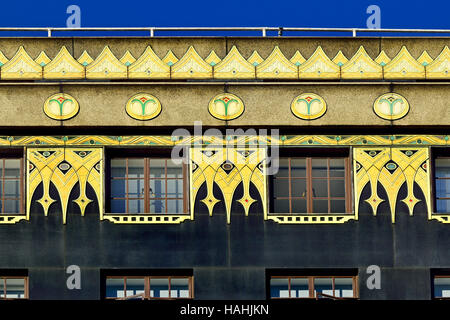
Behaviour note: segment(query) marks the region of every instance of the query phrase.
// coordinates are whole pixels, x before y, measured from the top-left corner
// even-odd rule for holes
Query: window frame
[[[112,275],[110,276],[106,276],[105,281],[105,295],[104,299],[109,300],[129,300],[129,298],[134,298],[140,295],[142,296],[142,300],[175,300],[194,299],[194,275],[170,275],[166,276],[162,275],[123,275],[125,276],[117,275]],[[151,279],[168,279],[168,291],[169,297],[150,297],[151,290],[150,283]],[[188,278],[189,297],[171,297],[171,279],[185,279]],[[109,279],[123,279],[124,283],[124,297],[106,297],[107,281]],[[140,294],[127,297],[127,286],[126,288],[127,279],[144,279],[144,295]]]
[[[280,155],[280,159],[288,159],[289,164],[288,169],[288,177],[277,177],[273,174],[269,180],[269,215],[284,215],[288,216],[303,215],[309,215],[313,216],[324,215],[328,216],[333,215],[351,215],[353,211],[352,161],[350,148],[345,150],[349,153],[342,154],[344,150],[340,148],[338,153],[328,150],[314,150],[317,152],[312,152],[307,150],[290,152],[286,155]],[[327,159],[327,177],[312,177],[312,159]],[[291,177],[291,159],[305,159],[305,168],[306,172],[305,177]],[[344,177],[330,177],[330,160],[335,159],[344,159]],[[292,197],[292,181],[296,179],[302,179],[306,180],[306,197]],[[330,180],[344,180],[345,190],[344,197],[332,197],[330,193]],[[327,180],[327,197],[313,197],[313,180]],[[284,180],[288,180],[289,197],[276,197],[275,192],[274,183],[276,179]],[[305,198],[307,208],[306,212],[292,212],[292,199]],[[328,213],[313,212],[313,202],[315,199],[324,200],[328,200]],[[274,201],[281,198],[289,201],[289,212],[275,212],[274,207]],[[345,212],[341,212],[331,213],[331,200],[345,200]]]
[[[14,148],[12,149],[2,149],[0,152],[0,160],[2,164],[0,179],[1,192],[0,193],[0,202],[2,203],[0,211],[0,217],[13,216],[26,216],[25,203],[26,199],[25,192],[26,177],[25,176],[25,163],[26,159],[24,155],[24,148]],[[5,181],[11,180],[12,181],[17,181],[17,178],[5,178],[5,161],[11,159],[19,160],[20,165],[19,180],[19,198],[5,197]],[[19,212],[4,212],[5,205],[4,207],[5,200],[12,200],[19,201]]]
[[[432,148],[432,153],[430,158],[433,158],[430,178],[431,178],[432,199],[433,209],[433,214],[442,215],[446,215],[450,214],[450,212],[437,212],[437,199],[445,200],[450,202],[450,197],[438,198],[437,191],[437,180],[450,180],[450,177],[446,177],[438,178],[436,175],[436,159],[450,159],[450,151],[440,148]]]
[[[268,282],[269,284],[269,299],[315,299],[319,299],[318,295],[322,295],[326,298],[337,300],[352,300],[359,299],[358,280],[358,276],[344,275],[280,275],[271,275]],[[335,280],[345,278],[352,278],[352,283],[353,297],[339,297],[320,294],[315,294],[314,280],[321,278],[332,278],[332,284],[333,292],[335,295]],[[288,289],[289,297],[271,297],[270,291],[271,293],[270,281],[273,279],[288,279]],[[291,297],[291,279],[307,279],[308,281],[309,297]]]
[[[151,148],[142,150],[134,149],[117,149],[107,150],[105,172],[105,190],[106,200],[106,215],[145,216],[190,216],[189,177],[189,164],[183,163],[181,167],[182,171],[182,178],[167,178],[167,161],[171,160],[171,149]],[[167,182],[170,180],[182,180],[183,198],[154,198],[150,197],[150,180],[160,180],[165,182],[165,190],[167,193]],[[165,200],[165,207],[167,212],[167,200],[183,200],[183,213],[170,212],[150,213],[150,201],[155,200]],[[128,178],[128,159],[144,159],[144,169],[143,178]],[[143,197],[137,198],[128,198],[128,180],[143,180],[144,184],[144,193]],[[111,161],[115,159],[126,159],[126,176],[123,178],[112,178]],[[150,178],[151,164],[151,159],[165,160],[164,178]],[[113,180],[126,180],[125,197],[112,197],[111,190]],[[129,200],[143,200],[144,204],[144,212],[136,213],[129,213]],[[111,206],[113,200],[120,200],[125,201],[126,212],[120,212],[112,213]]]
[[[27,276],[14,276],[0,275],[0,281],[3,281],[3,293],[0,292],[0,300],[25,300],[29,299],[29,277]],[[7,289],[6,280],[8,279],[24,279],[24,297],[22,298],[10,298],[6,297]]]

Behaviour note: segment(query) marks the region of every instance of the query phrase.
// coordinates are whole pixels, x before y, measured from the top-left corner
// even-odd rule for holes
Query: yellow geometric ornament
[[[394,93],[386,93],[377,98],[374,103],[373,108],[374,112],[381,118],[387,120],[397,120],[403,118],[409,111],[409,104],[407,100],[402,96],[398,94]]]
[[[303,93],[295,98],[291,104],[291,110],[294,115],[299,118],[305,120],[312,120],[317,119],[324,115],[327,109],[327,105],[323,98],[316,94],[312,93]]]
[[[126,111],[129,116],[137,120],[141,120],[143,121],[152,119],[158,116],[162,109],[160,101],[152,95],[145,93],[140,93],[131,97],[128,101],[126,105]]]
[[[73,117],[78,113],[79,109],[79,105],[76,99],[68,94],[62,93],[58,93],[51,96],[45,101],[44,106],[44,113],[49,117],[56,120],[67,120]]]
[[[217,95],[210,101],[208,109],[211,115],[216,118],[220,120],[232,120],[238,118],[244,111],[244,103],[240,98],[235,95],[228,93],[224,93]]]

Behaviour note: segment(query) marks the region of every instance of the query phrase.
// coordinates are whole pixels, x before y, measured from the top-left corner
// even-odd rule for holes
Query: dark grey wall
[[[107,222],[99,222],[98,215],[90,214],[83,217],[69,213],[67,224],[63,226],[60,214],[52,213],[47,217],[35,214],[29,222],[0,226],[0,268],[27,268],[30,279],[30,299],[100,299],[100,269],[125,268],[184,268],[193,269],[195,280],[195,298],[200,299],[266,299],[266,268],[359,268],[361,299],[427,299],[431,298],[430,285],[430,268],[450,268],[450,226],[434,221],[428,221],[425,213],[416,213],[412,217],[407,214],[397,214],[396,223],[392,225],[389,212],[381,212],[375,217],[370,214],[362,214],[359,220],[337,225],[282,225],[271,222],[264,222],[261,215],[252,215],[246,218],[241,215],[233,215],[230,226],[226,224],[225,215],[217,214],[212,217],[202,214],[196,216],[195,221],[185,222],[179,225],[118,225]],[[65,268],[72,264],[80,265],[82,290],[67,290]],[[366,286],[366,267],[373,264],[381,266],[381,290],[369,290]]]

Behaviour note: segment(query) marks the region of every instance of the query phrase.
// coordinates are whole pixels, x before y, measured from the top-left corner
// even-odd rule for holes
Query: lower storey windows
[[[6,276],[4,277],[0,276],[0,299],[28,299],[28,278],[19,276]]]

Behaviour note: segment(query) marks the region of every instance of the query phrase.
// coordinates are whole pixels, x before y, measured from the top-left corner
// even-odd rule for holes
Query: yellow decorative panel
[[[275,214],[270,214],[267,216],[267,220],[271,220],[281,224],[328,224],[332,223],[334,224],[347,222],[351,220],[357,220],[356,216],[351,214],[334,215],[332,214],[321,215],[317,214],[306,214],[302,215],[296,214],[283,215]]]
[[[207,192],[205,199],[200,199],[207,207],[210,215],[212,216],[215,205],[221,201],[214,196],[213,191],[214,183],[218,186],[223,196],[227,219],[227,223],[231,223],[231,208],[235,192],[238,186],[242,184],[243,190],[243,196],[236,200],[243,208],[246,216],[248,215],[251,205],[259,199],[253,199],[250,194],[250,185],[253,184],[258,191],[265,217],[267,213],[266,208],[266,187],[264,161],[266,157],[266,150],[263,148],[247,147],[210,147],[192,147],[190,154],[192,163],[191,166],[191,214],[194,215],[195,209],[194,204],[200,188],[206,184]]]
[[[424,51],[417,60],[421,65],[426,66],[433,62],[433,58],[429,55],[427,51]]]
[[[429,64],[426,68],[426,79],[450,79],[450,49],[446,46],[435,60]]]
[[[277,45],[269,56],[265,61],[260,64],[256,66],[256,77],[259,78],[294,79],[298,79],[298,68],[291,62],[287,59],[281,51]]]
[[[128,115],[133,118],[137,120],[141,120],[143,121],[152,119],[158,116],[162,109],[160,101],[154,96],[146,93],[140,93],[131,97],[128,101],[125,108]]]
[[[251,79],[255,77],[255,67],[250,63],[243,57],[234,45],[225,58],[214,67],[214,78],[245,79]]]
[[[327,108],[326,103],[324,99],[318,95],[314,93],[304,93],[294,98],[291,104],[291,110],[294,115],[299,118],[305,120],[314,120],[319,118],[323,116],[326,112]]]
[[[95,60],[88,54],[89,53],[85,50],[77,60],[81,65],[86,66],[93,62]]]
[[[112,214],[104,214],[102,220],[107,220],[113,223],[120,224],[178,224],[185,221],[191,219],[190,215],[157,215],[151,214],[153,215],[140,214],[136,215]]]
[[[332,62],[341,67],[343,65],[348,62],[348,60],[342,52],[341,49],[332,60]]]
[[[391,60],[387,55],[384,50],[382,50],[375,60],[375,62],[382,66],[384,66],[388,64]]]
[[[367,79],[382,79],[382,67],[371,59],[370,57],[361,45],[356,54],[347,62],[342,66],[341,71],[341,79],[356,79],[360,78]]]
[[[208,56],[205,60],[209,65],[214,66],[221,62],[221,60],[217,55],[214,50],[208,55]]]
[[[376,215],[379,205],[384,202],[387,202],[390,209],[392,223],[395,223],[396,209],[398,201],[403,202],[407,207],[410,215],[413,216],[414,208],[421,200],[417,199],[414,193],[414,185],[417,184],[421,190],[425,198],[427,211],[430,212],[429,154],[428,148],[412,147],[373,147],[369,148],[354,148],[354,169],[355,191],[355,201],[356,215],[358,215],[360,199],[370,204],[373,215]],[[407,191],[406,197],[400,200],[398,196],[400,189],[404,185],[406,185]],[[370,196],[362,199],[362,195],[363,189],[369,184],[370,186]],[[382,199],[378,193],[378,184],[383,187],[387,198]]]
[[[340,79],[340,68],[333,62],[329,58],[324,52],[320,45],[315,51],[311,57],[303,64],[299,68],[299,75],[300,79]]]
[[[392,93],[387,93],[380,96],[374,101],[373,109],[376,115],[383,119],[392,121],[400,119],[406,116],[409,111],[409,104],[407,100],[402,96],[398,94],[390,92]]]
[[[176,79],[185,78],[212,78],[212,66],[205,62],[192,46],[191,46],[183,57],[176,63],[172,67],[172,78]]]
[[[0,51],[0,66],[2,66],[8,62],[9,61],[3,53],[3,52]]]
[[[129,50],[127,50],[119,61],[126,66],[129,66],[136,61],[136,60],[132,54],[131,54]]]
[[[245,107],[243,102],[240,98],[235,95],[228,93],[224,93],[217,95],[211,99],[208,108],[208,110],[212,116],[218,119],[227,121],[235,119],[239,117],[244,111]]]
[[[170,67],[163,62],[153,51],[149,45],[144,52],[134,63],[129,66],[129,70],[128,77],[131,79],[166,79],[170,78]]]
[[[27,166],[28,170],[27,179],[27,214],[29,218],[33,195],[40,184],[42,184],[43,190],[43,194],[41,198],[36,200],[42,207],[46,217],[50,208],[55,202],[59,200],[61,204],[62,210],[63,223],[66,224],[70,193],[78,182],[80,192],[78,198],[72,201],[77,204],[80,209],[82,217],[84,216],[85,210],[89,203],[95,200],[87,197],[86,193],[87,183],[93,188],[99,204],[98,210],[101,216],[102,212],[102,188],[102,148],[54,148],[27,148]],[[56,189],[59,195],[54,199],[50,194],[50,187],[51,183]]]
[[[118,79],[122,78],[123,79],[127,78],[127,67],[119,61],[111,51],[107,45],[97,58],[91,63],[86,67],[86,79]]]
[[[171,66],[173,65],[179,60],[170,49],[168,52],[162,60],[163,62],[169,66]]]
[[[301,54],[298,50],[297,50],[290,60],[294,65],[299,66],[305,62],[306,60]]]
[[[265,60],[258,54],[259,53],[255,50],[250,56],[247,61],[253,65],[254,66],[256,66],[262,63]]]
[[[53,60],[44,66],[44,79],[77,79],[84,78],[85,73],[85,69],[80,63],[76,61],[68,51],[64,45],[62,48]]]
[[[48,64],[51,60],[46,54],[43,50],[34,61],[39,64],[39,65],[43,67],[44,66]]]
[[[64,93],[58,93],[49,97],[44,103],[44,113],[49,117],[55,120],[67,120],[75,116],[79,111],[79,105],[77,100],[72,96],[68,94]]]
[[[1,76],[0,74],[2,80],[16,80],[25,79],[29,80],[38,79],[42,79],[42,67],[31,58],[21,45],[14,57],[3,65],[1,69]]]
[[[420,79],[425,78],[425,70],[423,65],[422,65],[413,58],[405,46],[403,46],[399,53],[384,67],[384,79]]]

